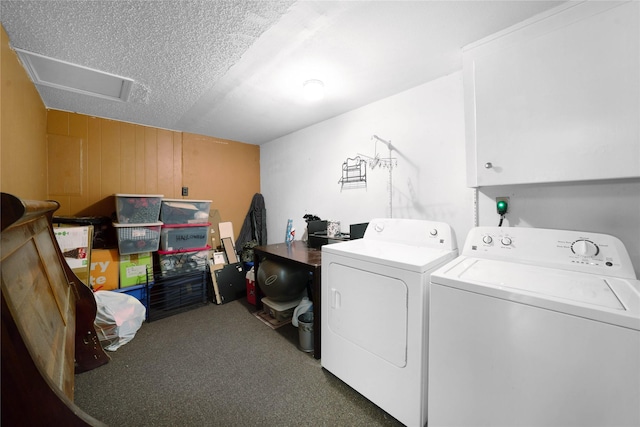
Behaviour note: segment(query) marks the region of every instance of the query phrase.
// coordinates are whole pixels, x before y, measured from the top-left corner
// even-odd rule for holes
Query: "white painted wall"
[[[640,179],[552,184],[540,185],[521,185],[486,187],[481,188],[479,192],[479,225],[497,225],[499,218],[495,208],[495,198],[506,196],[510,198],[510,207],[502,226],[531,227],[595,232],[612,235],[619,238],[625,245],[633,263],[636,274],[640,279]]]
[[[361,154],[373,156],[376,146],[373,134],[391,142],[396,149],[390,154],[398,160],[393,170],[393,217],[423,219],[446,222],[454,228],[460,246],[473,223],[473,190],[465,187],[464,120],[461,72],[450,75],[350,112],[270,142],[261,146],[261,190],[266,202],[269,244],[284,241],[287,219],[293,219],[297,240],[302,237],[306,224],[302,216],[310,212],[324,219],[340,220],[343,233],[349,231],[349,224],[369,221],[375,217],[389,217],[388,169],[367,169],[367,188],[342,188],[340,183],[342,163],[348,158]],[[377,150],[386,158],[390,152],[383,143],[377,142]]]
[[[447,222],[454,228],[460,248],[474,222],[473,189],[467,188],[465,182],[464,123],[462,73],[452,74],[275,140],[261,146],[261,190],[266,202],[269,243],[284,242],[287,218],[293,219],[297,240],[303,236],[305,225],[303,215],[307,213],[341,221],[343,231],[348,233],[350,223],[368,222],[372,218],[389,216],[388,174],[386,170],[367,170],[368,180],[366,188],[342,189],[338,181],[341,176],[341,166],[346,158],[360,154],[373,155],[376,144],[371,138],[374,134],[390,142],[398,149],[391,154],[399,161],[393,172],[393,217],[425,219]],[[621,239],[630,253],[636,273],[640,278],[640,179],[603,182],[485,187],[478,191],[478,225],[498,225],[499,218],[495,210],[495,196],[510,196],[510,210],[503,225],[579,230],[611,234]],[[378,143],[377,148],[386,157],[388,152],[384,144]]]

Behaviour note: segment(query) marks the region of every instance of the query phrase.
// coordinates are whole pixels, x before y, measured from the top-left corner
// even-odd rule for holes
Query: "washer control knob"
[[[571,249],[574,253],[581,256],[590,257],[598,255],[599,251],[599,247],[594,243],[588,240],[578,240],[572,243]]]
[[[437,229],[434,229],[430,230],[429,234],[432,236],[435,236],[433,237],[437,236],[438,232],[438,230]]]
[[[374,229],[378,232],[382,232],[384,229],[384,224],[382,223],[376,223]]]
[[[512,241],[513,240],[509,237],[504,237],[501,239],[501,243],[505,246],[507,246],[511,245]]]
[[[483,235],[482,241],[486,244],[491,244],[493,240],[491,236],[487,235],[485,235],[484,237]]]

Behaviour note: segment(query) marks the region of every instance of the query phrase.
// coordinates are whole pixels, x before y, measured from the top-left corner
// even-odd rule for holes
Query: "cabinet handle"
[[[491,162],[486,162],[488,163],[485,163],[484,167],[487,169],[491,169],[493,166]]]

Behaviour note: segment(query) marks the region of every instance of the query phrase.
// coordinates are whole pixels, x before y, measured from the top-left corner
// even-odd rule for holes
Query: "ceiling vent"
[[[70,63],[20,49],[14,48],[34,84],[47,86],[92,96],[119,101],[127,101],[132,88],[133,80],[93,69]]]

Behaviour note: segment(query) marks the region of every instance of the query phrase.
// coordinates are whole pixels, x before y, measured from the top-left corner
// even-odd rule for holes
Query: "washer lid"
[[[636,280],[629,280],[510,262],[463,257],[462,256],[433,273],[431,278],[432,282],[486,295],[510,300],[640,330],[640,282]]]
[[[453,250],[447,250],[396,243],[383,242],[369,239],[358,239],[349,241],[326,245],[322,246],[322,252],[333,254],[396,268],[423,273],[436,267],[447,261],[454,259],[457,255],[457,249]]]
[[[462,280],[487,284],[530,292],[543,295],[556,297],[576,302],[592,304],[613,309],[625,309],[603,278],[595,276],[568,274],[563,271],[537,268],[532,266],[522,266],[508,263],[504,263],[497,268],[494,261],[477,260],[472,267],[465,270],[458,277]]]

